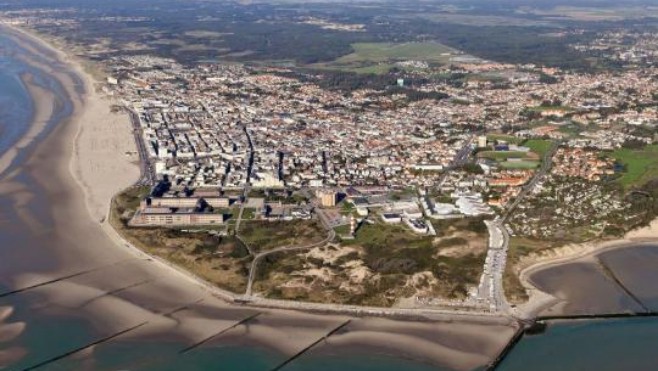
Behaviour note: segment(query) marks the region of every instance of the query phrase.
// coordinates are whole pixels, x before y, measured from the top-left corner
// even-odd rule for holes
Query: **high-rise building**
[[[478,147],[481,148],[485,148],[487,145],[487,137],[485,136],[479,136],[478,139]]]

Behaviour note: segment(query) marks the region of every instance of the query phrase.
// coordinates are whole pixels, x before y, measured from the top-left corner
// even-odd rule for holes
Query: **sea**
[[[44,180],[29,171],[27,161],[35,148],[61,125],[73,113],[73,105],[59,81],[47,72],[32,65],[26,61],[42,58],[17,43],[0,29],[0,156],[16,153],[11,159],[10,166],[0,173],[0,336],[0,370],[22,370],[34,368],[49,370],[229,370],[252,371],[271,370],[285,362],[289,357],[264,347],[227,344],[204,348],[183,354],[179,351],[190,344],[177,337],[136,340],[107,339],[97,321],[93,321],[76,308],[60,308],[55,312],[46,310],[48,303],[44,296],[31,292],[13,293],[17,288],[16,277],[26,273],[33,274],[67,268],[58,266],[56,257],[50,249],[52,241],[63,239],[55,228],[57,224],[42,185]],[[372,352],[360,352],[333,354],[329,350],[321,353],[306,355],[285,366],[284,370],[332,370],[379,371],[398,370],[419,371],[442,370],[435,366],[401,356]],[[28,75],[36,85],[53,92],[58,96],[58,103],[44,131],[31,143],[19,143],[31,126],[35,104],[21,78]],[[93,356],[80,349],[99,340],[104,340],[102,346],[91,346]],[[66,71],[51,61],[40,59],[60,73]],[[48,50],[40,50],[47,58]],[[31,48],[40,48],[35,44]]]
[[[46,370],[223,370],[255,371],[273,370],[288,358],[260,346],[222,345],[182,354],[180,350],[186,345],[179,340],[163,338],[127,341],[109,339],[94,349],[93,356],[84,353],[68,356],[99,338],[97,327],[84,315],[79,315],[75,308],[59,313],[44,313],[39,295],[5,295],[15,289],[14,276],[26,271],[52,268],[48,248],[48,236],[54,224],[38,182],[23,167],[34,146],[49,134],[72,113],[72,104],[55,78],[25,62],[30,53],[0,32],[0,156],[9,152],[29,129],[35,106],[20,77],[29,73],[38,85],[61,95],[61,101],[44,131],[36,142],[21,148],[9,167],[0,174],[0,190],[18,183],[29,196],[17,207],[16,195],[0,192],[0,308],[13,308],[11,315],[0,321],[0,329],[13,323],[24,323],[25,329],[12,337],[0,337],[0,369],[20,370],[38,366]],[[658,370],[658,353],[654,350],[658,340],[658,320],[651,318],[625,318],[623,319],[552,321],[542,334],[524,336],[499,366],[501,370]],[[400,355],[371,352],[339,352],[325,351],[305,354],[281,369],[292,371],[434,371],[443,369]],[[632,275],[639,274],[644,279],[654,279],[648,286],[645,281],[638,290],[651,307],[657,304],[656,269],[647,275],[627,268],[642,263],[645,269],[656,267],[647,261],[658,263],[658,247],[627,249],[631,253],[617,252],[605,258],[610,266],[622,266],[624,280],[639,285]],[[28,207],[38,219],[38,232],[20,210]]]

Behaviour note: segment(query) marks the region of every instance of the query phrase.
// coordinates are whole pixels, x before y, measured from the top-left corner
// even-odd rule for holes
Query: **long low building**
[[[204,203],[214,208],[227,208],[230,204],[229,198],[223,197],[150,197],[145,200],[147,206],[155,208],[193,208],[202,206]]]
[[[190,198],[166,197],[164,198],[147,198],[141,201],[139,208],[129,223],[132,226],[177,226],[200,225],[218,225],[224,223],[224,215],[221,213],[210,212],[203,205],[209,205],[215,208],[225,207],[229,205],[228,198]]]
[[[202,225],[220,225],[224,223],[224,214],[194,212],[193,209],[182,209],[174,211],[170,208],[154,208],[148,207],[143,209],[138,210],[130,222],[130,226],[179,226]]]

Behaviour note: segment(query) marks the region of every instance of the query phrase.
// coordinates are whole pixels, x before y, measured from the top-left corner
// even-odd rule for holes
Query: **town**
[[[653,212],[634,193],[654,177],[654,162],[642,159],[655,151],[658,83],[652,34],[618,30],[569,47],[624,68],[581,71],[531,64],[500,63],[470,56],[454,49],[441,49],[441,63],[410,57],[375,62],[373,70],[395,66],[388,76],[347,72],[328,64],[310,68],[264,63],[200,63],[192,65],[154,54],[120,53],[104,60],[106,83],[100,88],[131,116],[142,165],[142,178],[120,205],[123,232],[137,242],[145,239],[170,244],[155,232],[161,228],[188,233],[193,248],[161,251],[165,258],[189,261],[192,271],[221,270],[201,276],[249,301],[265,298],[385,306],[458,308],[462,310],[510,311],[525,295],[502,284],[517,281],[519,256],[566,243],[587,241],[620,234],[646,222]],[[309,16],[298,22],[326,30],[362,33],[368,31],[364,24],[343,24]],[[192,242],[199,231],[214,236],[207,250]],[[41,25],[66,25],[62,19],[38,18]],[[37,20],[20,15],[12,17],[14,25]],[[397,45],[413,49],[413,43]]]
[[[601,237],[611,230],[626,230],[641,218],[620,218],[630,210],[623,192],[604,186],[623,172],[614,154],[631,142],[643,146],[653,144],[656,107],[653,94],[658,87],[650,69],[605,75],[587,75],[531,66],[516,66],[483,61],[440,68],[451,78],[407,86],[404,77],[385,90],[366,89],[347,92],[322,88],[311,78],[299,79],[290,69],[229,64],[202,65],[191,70],[169,59],[147,56],[132,56],[113,59],[106,89],[132,115],[142,155],[148,165],[144,172],[143,184],[155,186],[129,222],[133,226],[221,226],[223,235],[239,234],[240,225],[258,221],[319,220],[324,228],[336,235],[330,261],[347,260],[347,264],[325,273],[317,248],[309,248],[317,264],[289,261],[280,264],[296,272],[278,283],[275,291],[262,282],[256,287],[267,296],[281,297],[281,287],[312,291],[308,280],[321,280],[327,290],[333,277],[347,276],[341,287],[332,288],[355,294],[365,278],[377,276],[376,270],[357,258],[363,254],[352,248],[363,229],[381,228],[378,234],[396,225],[419,238],[441,240],[447,221],[485,219],[490,241],[471,253],[485,268],[466,281],[461,293],[439,294],[441,285],[432,274],[426,287],[399,281],[400,287],[414,287],[417,306],[437,305],[492,310],[509,310],[502,288],[508,245],[518,239],[580,241]],[[412,99],[413,92],[443,93],[442,99]],[[422,70],[409,75],[410,82],[430,73]],[[429,273],[420,269],[406,271],[415,277]],[[336,297],[328,296],[315,301],[337,301]]]
[[[651,0],[554,2],[431,0],[390,1],[210,0],[6,0],[0,6],[0,226],[2,286],[0,314],[0,368],[119,369],[335,370],[610,369],[650,369],[655,360],[656,275],[658,236],[658,7]]]

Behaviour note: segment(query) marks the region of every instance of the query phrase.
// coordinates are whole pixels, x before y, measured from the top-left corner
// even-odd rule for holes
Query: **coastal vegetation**
[[[503,282],[505,289],[505,294],[508,301],[514,304],[519,304],[528,300],[528,296],[526,291],[520,280],[519,276],[520,272],[518,264],[522,258],[532,253],[536,253],[559,246],[561,243],[554,241],[548,241],[525,237],[513,236],[509,239],[508,257],[507,262],[503,276]]]
[[[476,285],[480,276],[486,250],[486,228],[480,219],[436,223],[441,229],[436,237],[416,235],[403,225],[389,225],[378,222],[373,224],[365,223],[359,227],[353,240],[344,240],[340,244],[317,247],[307,252],[269,255],[260,264],[254,290],[268,297],[320,302],[383,306],[392,306],[402,298],[422,297],[464,298],[469,287]]]
[[[480,219],[435,222],[438,236],[419,236],[403,225],[388,225],[380,222],[361,224],[354,239],[301,251],[273,253],[264,257],[258,264],[253,289],[256,294],[271,298],[280,298],[319,302],[383,306],[392,306],[402,298],[426,297],[464,298],[469,288],[477,284],[486,252],[486,228]],[[289,222],[243,221],[239,238],[219,234],[218,228],[186,230],[167,228],[145,228],[129,227],[128,222],[138,207],[141,199],[149,194],[149,187],[132,187],[117,195],[113,200],[110,222],[123,237],[136,247],[186,269],[223,289],[236,293],[245,292],[252,255],[286,246],[305,246],[320,242],[325,238],[325,232],[316,220],[301,220]],[[349,228],[345,225],[339,232],[347,233]]]
[[[183,231],[178,229],[153,227],[129,227],[128,223],[137,209],[141,200],[150,193],[150,187],[131,187],[115,196],[112,202],[109,221],[121,236],[133,245],[146,252],[186,269],[220,288],[237,293],[242,293],[246,289],[249,265],[252,259],[246,247],[236,238],[229,236],[220,236],[216,230],[195,230]]]
[[[271,250],[278,247],[305,246],[320,242],[326,237],[326,233],[320,224],[315,220],[296,220],[292,221],[253,221],[242,223],[239,233],[241,237],[249,246],[252,251],[256,253]]]

